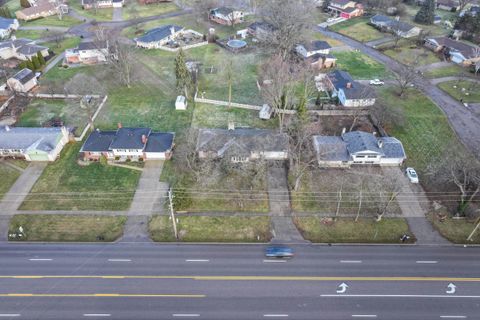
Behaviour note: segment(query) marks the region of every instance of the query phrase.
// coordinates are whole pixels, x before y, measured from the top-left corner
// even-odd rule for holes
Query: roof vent
[[[5,131],[8,132],[11,130],[9,126],[7,124],[5,127]]]
[[[382,149],[384,144],[382,139],[379,139],[377,143],[378,143],[378,147],[381,149]]]

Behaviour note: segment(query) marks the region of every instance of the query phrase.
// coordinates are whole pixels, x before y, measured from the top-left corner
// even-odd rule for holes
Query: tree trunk
[[[359,199],[359,204],[356,217],[355,220],[355,222],[359,222],[358,221],[360,215],[360,212],[362,207],[363,195],[363,190],[360,190]]]
[[[475,227],[471,233],[467,238],[467,241],[472,241],[472,239],[477,230],[479,229],[480,225],[480,218],[479,218],[477,223]]]

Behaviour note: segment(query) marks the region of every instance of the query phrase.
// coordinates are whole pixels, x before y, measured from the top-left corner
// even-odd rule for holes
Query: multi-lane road
[[[278,260],[265,260],[262,245],[180,245],[128,244],[109,245],[42,245],[20,244],[0,245],[0,318],[25,319],[74,319],[95,318],[126,319],[170,319],[187,318],[210,319],[358,319],[480,319],[480,248],[449,247],[391,246],[295,246],[296,257],[288,261]]]

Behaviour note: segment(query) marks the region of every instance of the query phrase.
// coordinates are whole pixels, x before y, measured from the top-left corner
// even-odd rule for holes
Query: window
[[[246,157],[241,157],[233,156],[231,159],[232,162],[235,163],[243,163],[248,162],[248,158]]]
[[[365,156],[363,155],[357,155],[356,158],[365,158]]]
[[[368,155],[368,158],[377,158],[377,156],[375,155]]]

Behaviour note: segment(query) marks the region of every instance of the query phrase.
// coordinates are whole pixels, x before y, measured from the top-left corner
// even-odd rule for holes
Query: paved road
[[[480,311],[479,260],[480,248],[445,247],[349,246],[295,246],[297,257],[286,262],[265,262],[262,245],[168,245],[140,244],[58,245],[0,244],[0,315],[17,315],[11,318],[32,319],[73,319],[107,317],[114,319],[175,319],[185,317],[204,319],[255,319],[276,318],[303,319],[342,319],[365,318],[388,319],[444,319],[440,316],[453,316],[477,319]],[[449,283],[455,284],[455,293],[446,293],[453,290]],[[344,282],[348,287],[339,287]]]
[[[461,103],[457,101],[440,89],[433,85],[426,79],[420,78],[415,82],[415,86],[420,90],[444,111],[452,127],[459,137],[463,144],[467,146],[478,159],[480,159],[480,129],[480,118],[472,111],[463,107]],[[395,60],[372,48],[362,43],[337,33],[327,30],[319,28],[318,31],[325,35],[337,40],[341,41],[355,49],[357,49],[383,64],[388,68],[395,72],[401,68],[401,64]]]

